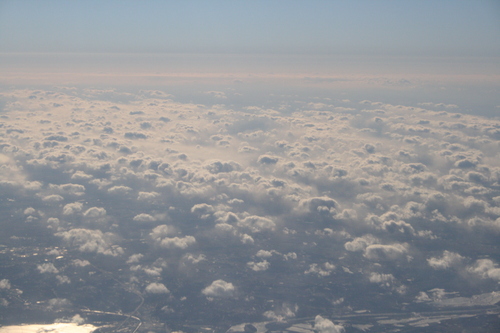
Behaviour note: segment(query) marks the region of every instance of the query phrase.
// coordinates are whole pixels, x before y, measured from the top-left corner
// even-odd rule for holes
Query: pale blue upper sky
[[[500,0],[447,0],[393,1],[389,0],[371,1],[315,1],[275,0],[259,1],[137,1],[115,0],[102,1],[0,0],[0,52],[98,52],[152,53],[156,52],[177,53],[264,53],[388,55],[447,56],[500,56]]]

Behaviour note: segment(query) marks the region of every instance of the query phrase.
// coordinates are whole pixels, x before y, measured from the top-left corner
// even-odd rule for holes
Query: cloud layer
[[[164,302],[170,312],[183,313],[186,299],[202,307],[205,302],[240,302],[243,309],[260,309],[259,315],[278,313],[266,301],[296,303],[301,316],[316,316],[315,309],[302,304],[311,292],[310,284],[327,291],[333,280],[346,286],[326,301],[333,308],[337,299],[344,299],[343,306],[357,309],[363,305],[354,295],[376,288],[391,303],[421,304],[427,293],[438,288],[467,297],[497,288],[500,260],[491,250],[500,232],[500,121],[453,113],[453,106],[424,103],[418,108],[367,101],[330,100],[300,101],[274,109],[250,105],[240,109],[221,104],[179,103],[166,93],[151,91],[132,93],[86,89],[59,88],[55,91],[13,90],[3,92],[5,104],[0,131],[0,187],[5,203],[2,207],[5,215],[3,240],[14,240],[27,230],[39,231],[53,238],[61,251],[69,251],[74,257],[72,266],[43,262],[35,267],[47,280],[56,273],[58,285],[74,284],[70,270],[87,268],[93,260],[115,260],[138,290],[159,296],[150,302]],[[314,328],[322,332],[342,332],[342,327],[318,315]],[[0,292],[15,287],[14,278],[0,281]],[[306,288],[290,300],[282,297],[295,288]],[[207,94],[224,102],[226,93],[210,90]],[[455,276],[452,286],[448,284],[448,277]]]

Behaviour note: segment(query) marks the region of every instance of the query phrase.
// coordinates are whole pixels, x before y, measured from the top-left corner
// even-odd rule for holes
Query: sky
[[[0,43],[2,52],[51,52],[192,53],[323,54],[451,56],[499,56],[500,4],[494,0],[464,1],[443,0],[439,1],[307,1],[154,1],[4,1],[0,5]]]

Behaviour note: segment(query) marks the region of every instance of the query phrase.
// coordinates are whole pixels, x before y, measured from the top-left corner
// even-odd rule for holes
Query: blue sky
[[[191,53],[252,53],[394,55],[440,56],[498,56],[500,52],[500,3],[494,0],[450,1],[283,1],[57,1],[4,0],[0,2],[0,52],[58,52]]]

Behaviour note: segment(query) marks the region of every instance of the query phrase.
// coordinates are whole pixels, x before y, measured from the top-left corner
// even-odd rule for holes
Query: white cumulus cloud
[[[229,297],[233,297],[235,295],[236,289],[234,285],[231,283],[220,279],[214,281],[208,286],[202,290],[202,294],[208,297],[225,298]]]
[[[170,293],[170,292],[166,286],[164,284],[160,283],[150,283],[145,289],[146,292],[152,294],[166,294]]]

